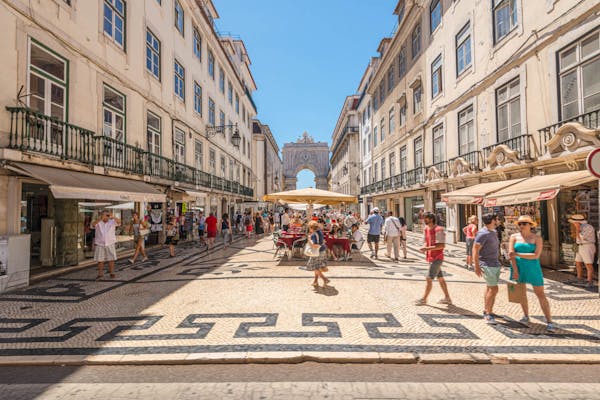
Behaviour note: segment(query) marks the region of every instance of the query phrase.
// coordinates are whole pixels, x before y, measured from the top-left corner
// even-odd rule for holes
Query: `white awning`
[[[524,180],[525,178],[516,179],[483,183],[459,189],[455,191],[442,194],[442,200],[449,204],[483,204],[485,196],[493,192],[515,184]]]
[[[207,193],[206,192],[202,192],[190,190],[185,189],[185,193],[191,197],[193,197],[199,199],[203,199],[207,197]]]
[[[488,207],[517,204],[552,199],[558,195],[559,191],[563,188],[576,186],[593,181],[598,180],[589,171],[585,170],[554,174],[535,176],[524,180],[516,184],[490,194],[486,196],[484,205]]]
[[[164,194],[150,185],[139,180],[126,179],[56,168],[17,162],[12,162],[6,167],[16,172],[32,177],[49,184],[51,191],[55,198],[64,199],[82,199],[118,201],[127,202],[131,201],[146,202],[163,202],[167,199]]]

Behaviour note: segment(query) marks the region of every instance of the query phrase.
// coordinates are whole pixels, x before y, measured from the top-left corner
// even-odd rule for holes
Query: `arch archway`
[[[315,177],[315,185],[317,189],[329,190],[328,180],[329,166],[329,145],[325,142],[315,142],[313,138],[305,131],[301,137],[296,143],[285,143],[282,149],[282,153],[284,170],[284,190],[293,190],[297,188],[297,176],[300,171],[307,169],[314,173]]]

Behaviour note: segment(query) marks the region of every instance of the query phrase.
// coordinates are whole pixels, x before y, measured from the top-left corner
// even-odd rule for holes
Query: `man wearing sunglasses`
[[[487,324],[496,324],[492,311],[498,291],[498,285],[501,269],[501,267],[498,256],[499,243],[496,228],[499,222],[498,217],[494,214],[485,214],[482,218],[485,227],[478,231],[474,240],[473,253],[473,258],[475,273],[478,277],[484,277],[487,286],[484,297],[484,318]]]

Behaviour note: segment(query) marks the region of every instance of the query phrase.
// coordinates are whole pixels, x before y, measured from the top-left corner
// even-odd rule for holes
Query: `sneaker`
[[[583,279],[577,279],[573,284],[573,285],[580,286],[585,286],[587,283],[587,281]]]
[[[487,324],[493,325],[497,324],[496,320],[495,319],[491,314],[484,314],[484,319]]]
[[[373,252],[371,252],[371,259],[375,258],[375,253]]]
[[[148,261],[148,257],[144,257],[142,260],[143,262]]]
[[[550,322],[548,323],[547,324],[546,331],[549,332],[555,332],[557,330],[557,326],[554,323]]]
[[[136,262],[132,259],[127,260],[132,264],[133,264]]]
[[[593,281],[589,281],[585,283],[584,287],[587,288],[594,288],[595,286],[595,285]]]
[[[440,300],[439,299],[438,304],[441,304],[452,305],[452,301],[450,299],[446,299],[444,298]]]
[[[425,300],[421,298],[421,299],[416,300],[414,303],[415,306],[423,306],[427,305],[427,304],[426,300]]]
[[[524,316],[517,322],[520,324],[529,328],[530,326],[530,320],[528,316]]]

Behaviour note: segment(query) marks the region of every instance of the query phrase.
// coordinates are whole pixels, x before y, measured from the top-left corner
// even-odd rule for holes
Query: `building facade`
[[[393,125],[396,132],[385,133],[402,136],[402,112],[395,112],[391,123],[388,101],[398,108],[404,102],[380,97],[382,93],[396,93],[402,81],[388,79],[392,66],[403,70],[401,52],[394,49],[395,40],[404,44],[411,57],[418,50],[414,76],[406,80],[406,99],[413,102],[407,108],[407,125],[412,124],[407,141],[390,142],[384,150],[372,152],[373,165],[379,164],[380,174],[374,182],[362,187],[363,195],[386,200],[382,205],[398,208],[414,231],[421,230],[423,210],[434,212],[452,240],[463,241],[462,228],[469,216],[493,211],[504,216],[506,229],[503,240],[516,230],[515,222],[519,215],[528,214],[537,220],[545,245],[542,264],[553,266],[573,263],[573,240],[569,232],[568,216],[575,213],[585,213],[590,222],[598,227],[598,182],[585,169],[584,161],[590,150],[599,145],[600,81],[600,5],[592,1],[526,2],[522,0],[495,0],[486,7],[473,7],[469,2],[444,0],[417,2],[407,0],[398,2],[395,13],[399,16],[399,24],[386,54],[384,45],[379,68],[367,92],[380,100],[374,113],[373,124]],[[407,146],[407,168],[403,169],[402,155],[395,175],[380,166],[386,155],[402,152],[402,146]],[[417,113],[415,105],[418,96],[422,105]]]
[[[359,95],[359,99],[357,107],[359,127],[360,176],[361,194],[364,187],[370,185],[372,176],[371,155],[371,145],[372,141],[371,134],[372,106],[372,101],[371,97],[366,90],[371,80],[378,58],[372,58],[363,75],[358,87],[357,92]],[[359,212],[361,216],[367,216],[373,206],[371,196],[359,196]]]
[[[127,224],[133,211],[137,211],[153,225],[149,243],[161,241],[163,225],[170,216],[191,216],[193,211],[231,212],[240,201],[254,199],[252,172],[252,123],[257,111],[250,94],[257,89],[249,69],[250,61],[242,41],[219,35],[213,23],[219,16],[211,1],[177,0],[147,1],[139,8],[137,2],[120,0],[70,1],[41,0],[34,4],[8,0],[0,2],[0,20],[4,28],[0,46],[4,54],[0,79],[0,185],[8,189],[0,193],[0,235],[30,234],[30,259],[32,267],[74,265],[90,257],[94,237],[89,225],[103,208],[109,208]],[[131,246],[131,237],[124,226],[118,233],[118,249]]]
[[[360,156],[358,111],[357,110],[360,96],[356,95],[346,97],[333,133],[332,138],[330,162],[330,186],[334,192],[358,196],[360,193],[360,179],[361,169]],[[353,205],[348,206],[352,211],[356,212],[360,211],[358,205]]]
[[[257,177],[256,192],[256,196],[260,201],[267,194],[281,191],[281,185],[283,181],[283,165],[280,153],[279,147],[268,125],[262,123],[255,119],[253,122],[253,147],[254,151],[253,158],[254,171]]]

